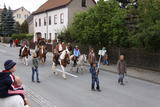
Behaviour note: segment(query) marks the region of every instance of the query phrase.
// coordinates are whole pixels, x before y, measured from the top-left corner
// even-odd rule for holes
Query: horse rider
[[[59,41],[59,42],[56,47],[56,48],[58,52],[58,53],[62,53],[62,52],[64,49],[64,44],[63,46],[62,41]]]
[[[74,66],[73,64],[74,68],[77,64],[78,59],[80,55],[80,51],[78,46],[75,46],[75,48],[73,52],[74,58]]]
[[[72,53],[72,47],[71,43],[68,43],[67,45],[67,49]]]
[[[20,58],[22,55],[22,49],[27,48],[29,51],[29,55],[31,56],[30,50],[29,49],[27,45],[27,42],[23,42],[20,49],[19,54]]]

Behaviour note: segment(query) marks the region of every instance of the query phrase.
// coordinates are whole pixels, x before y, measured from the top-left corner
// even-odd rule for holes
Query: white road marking
[[[27,96],[37,103],[42,107],[58,107],[55,105],[50,103],[48,100],[41,96],[32,91],[31,89],[25,86],[25,88],[27,91]]]
[[[73,77],[77,78],[78,76],[72,74],[67,72],[64,73]],[[63,71],[59,69],[55,69],[58,70],[56,71],[63,72]]]

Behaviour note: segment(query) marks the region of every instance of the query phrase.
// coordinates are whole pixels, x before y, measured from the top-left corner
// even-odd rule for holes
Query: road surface
[[[25,66],[22,61],[21,62],[18,58],[18,54],[19,48],[11,48],[3,46],[0,45],[0,68],[3,69],[3,65],[4,61],[8,59],[12,59],[17,62],[17,70],[16,75],[20,76],[23,80],[24,86],[27,92],[32,105],[31,107],[160,107],[160,85],[140,80],[128,77],[126,79],[126,84],[127,85],[123,86],[118,85],[117,80],[117,75],[109,72],[104,71],[100,71],[100,75],[99,75],[102,92],[94,92],[90,90],[91,82],[91,76],[89,72],[88,71],[83,73],[69,72],[69,67],[67,71],[68,72],[78,77],[71,76],[67,75],[67,80],[65,80],[60,76],[62,75],[55,76],[51,70],[52,60],[51,54],[47,56],[47,61],[44,65],[40,64],[39,70],[41,83],[40,84],[31,82],[31,56],[29,59],[29,66]]]

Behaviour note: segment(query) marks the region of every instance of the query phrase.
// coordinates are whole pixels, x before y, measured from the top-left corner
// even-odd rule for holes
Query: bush
[[[34,35],[29,34],[25,34],[21,33],[22,34],[14,34],[12,35],[12,39],[13,39],[24,40],[22,39],[32,40],[33,36]]]

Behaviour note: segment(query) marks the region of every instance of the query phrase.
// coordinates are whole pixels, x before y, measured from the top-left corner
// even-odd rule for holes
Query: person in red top
[[[0,98],[6,98],[12,96],[19,95],[23,98],[24,102],[24,105],[29,105],[28,101],[25,95],[24,96],[25,92],[23,86],[22,88],[22,83],[20,78],[19,77],[14,75],[13,73],[16,72],[16,63],[12,60],[7,60],[6,62],[5,60],[4,67],[6,69],[1,72],[0,73]]]
[[[17,39],[16,38],[15,42],[16,48],[19,44],[19,40]]]

